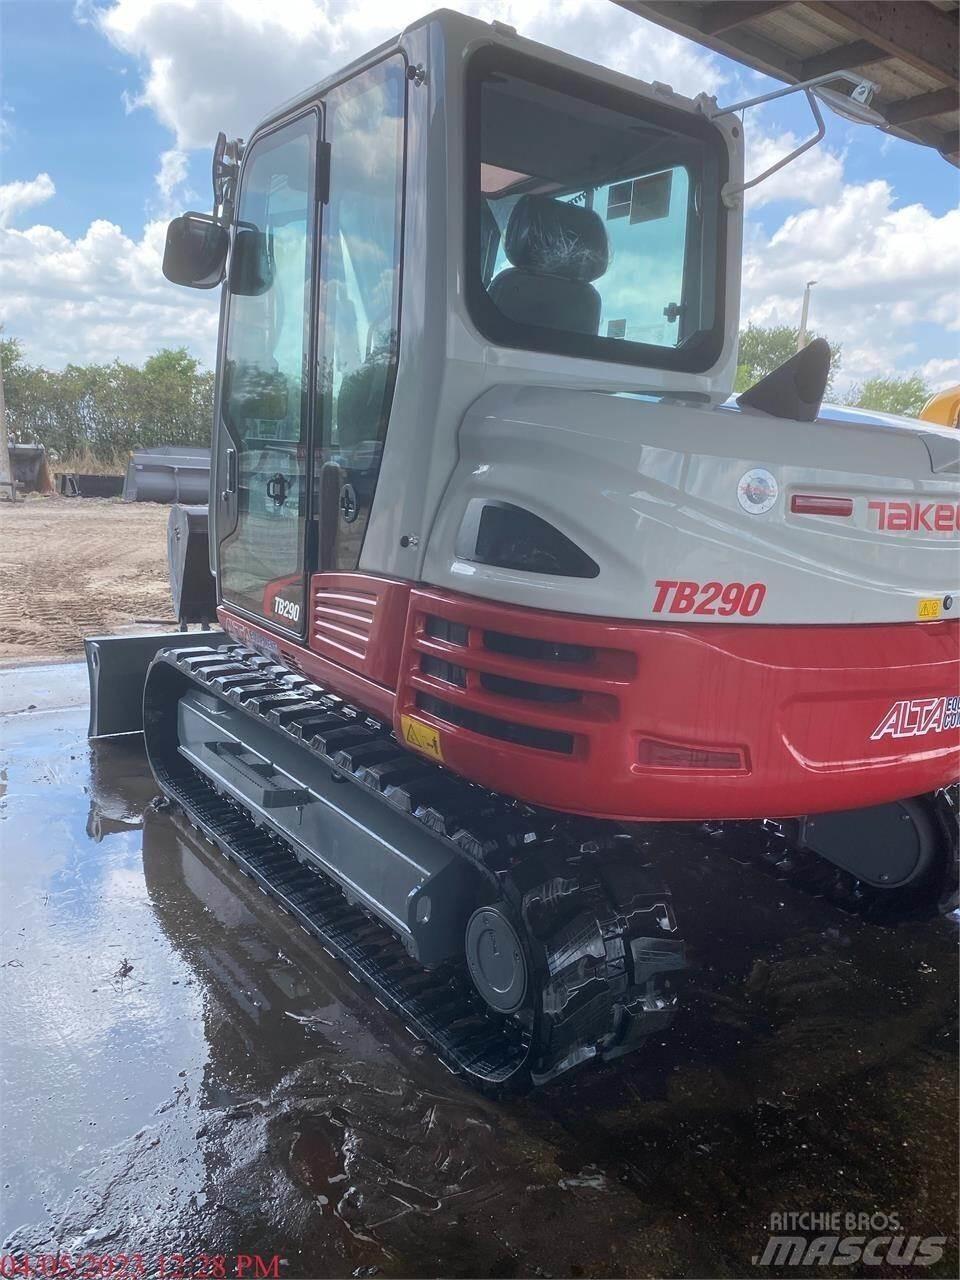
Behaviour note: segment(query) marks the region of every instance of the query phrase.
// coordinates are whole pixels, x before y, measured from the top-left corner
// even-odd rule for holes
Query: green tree
[[[45,370],[28,365],[24,357],[22,343],[14,337],[0,337],[0,357],[2,361],[5,399],[9,437],[12,442],[31,442],[39,437],[37,433],[38,424],[47,418],[45,386],[46,377]]]
[[[0,358],[5,376],[11,376],[23,362],[22,345],[17,338],[8,338],[0,336]]]
[[[15,429],[15,420],[23,398],[24,384],[30,372],[24,361],[22,345],[18,339],[0,336],[0,366],[2,366],[6,408],[10,420],[8,425],[12,440],[16,440]]]
[[[749,324],[747,328],[740,331],[737,374],[734,389],[738,393],[743,391],[784,363],[796,353],[799,329],[788,325],[760,326]],[[830,343],[831,361],[828,389],[832,386],[833,378],[841,363],[841,344]],[[820,335],[810,334],[811,338]]]
[[[854,406],[877,411],[916,417],[933,392],[918,372],[906,377],[890,377],[876,376],[868,379],[861,385],[854,385],[848,394],[845,403]]]
[[[26,364],[20,342],[7,337],[0,348],[4,368],[9,426],[13,440],[41,442],[56,459],[86,454],[106,465],[122,463],[135,446],[150,447],[165,444],[209,444],[212,431],[214,376],[183,348],[161,350],[139,367],[116,360],[111,364],[69,365],[57,372]]]

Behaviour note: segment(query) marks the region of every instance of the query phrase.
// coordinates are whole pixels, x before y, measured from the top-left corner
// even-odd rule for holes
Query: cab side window
[[[318,376],[321,432],[317,461],[323,525],[331,527],[330,503],[337,500],[338,514],[334,539],[321,538],[321,569],[355,570],[377,482],[396,374],[398,343],[402,189],[406,79],[403,61],[397,56],[370,68],[331,92],[326,99],[326,137],[331,146],[330,199],[324,214],[321,271],[321,335]]]

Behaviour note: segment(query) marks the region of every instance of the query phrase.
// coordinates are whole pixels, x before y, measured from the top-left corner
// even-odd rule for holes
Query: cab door
[[[331,89],[324,98],[325,136],[330,148],[329,189],[324,211],[319,319],[317,396],[316,489],[319,496],[318,567],[321,571],[357,571],[380,474],[396,376],[399,346],[403,177],[408,79],[403,58],[393,55],[363,69]],[[403,483],[396,467],[390,478],[395,487]]]
[[[319,109],[313,109],[259,136],[249,147],[242,167],[225,307],[225,332],[221,347],[215,492],[219,591],[224,604],[286,630],[302,635],[306,625],[307,532],[310,526],[310,426],[312,415],[313,284],[318,236],[317,170],[321,127]]]

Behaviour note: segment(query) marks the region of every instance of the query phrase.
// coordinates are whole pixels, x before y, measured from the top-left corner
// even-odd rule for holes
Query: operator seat
[[[518,323],[595,335],[599,332],[602,298],[590,282],[605,274],[609,255],[607,234],[602,220],[596,211],[536,194],[520,196],[511,213],[504,237],[504,252],[512,265],[494,278],[488,290],[491,299],[504,316]]]

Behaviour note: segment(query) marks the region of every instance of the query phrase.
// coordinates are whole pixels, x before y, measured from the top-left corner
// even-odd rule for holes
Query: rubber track
[[[185,809],[189,819],[357,977],[453,1070],[493,1089],[544,1082],[591,1059],[609,1060],[631,1051],[671,1021],[676,1002],[671,979],[685,965],[669,895],[644,866],[637,848],[613,829],[599,834],[594,822],[538,812],[486,791],[401,748],[387,725],[250,649],[228,646],[161,651],[150,668],[145,691],[145,728],[151,764],[165,796]],[[311,864],[307,866],[278,834],[257,824],[241,804],[223,795],[175,749],[176,698],[157,688],[157,666],[173,667],[187,684],[205,689],[284,734],[347,780],[377,794],[479,867],[491,886],[491,900],[503,901],[526,934],[528,965],[539,988],[538,1000],[514,1019],[492,1012],[475,992],[464,965],[451,963],[429,972],[421,968],[386,927],[346,901],[339,887]]]

